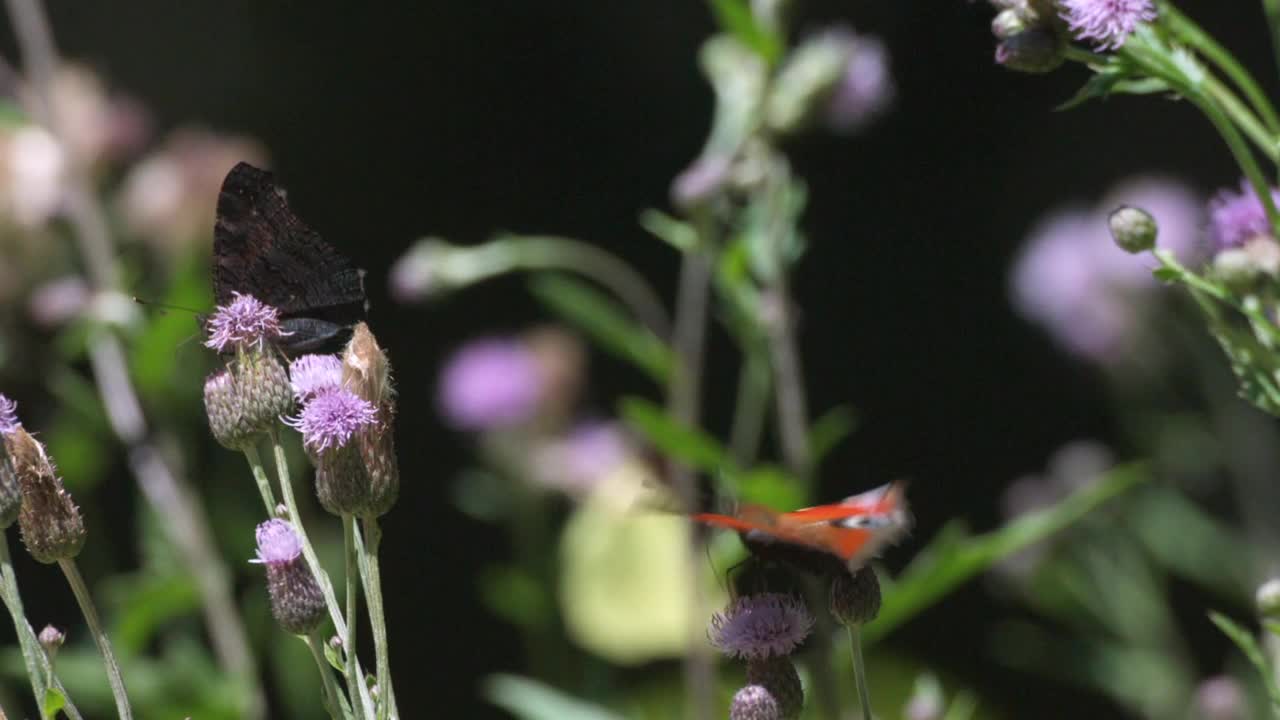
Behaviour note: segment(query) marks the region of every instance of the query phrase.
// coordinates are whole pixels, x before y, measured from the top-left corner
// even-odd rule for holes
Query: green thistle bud
[[[37,561],[48,564],[75,558],[84,546],[86,530],[78,508],[64,488],[42,445],[21,427],[5,435],[5,444],[22,491],[22,502],[18,517],[22,540],[29,552]]]
[[[212,433],[219,443],[230,449],[239,450],[253,444],[258,436],[268,431],[280,417],[292,408],[292,391],[287,371],[281,362],[273,356],[266,353],[252,351],[240,354],[227,370],[216,372],[206,380],[204,391],[205,406]]]
[[[1109,228],[1115,244],[1127,253],[1136,254],[1151,250],[1155,247],[1158,229],[1155,219],[1146,211],[1136,207],[1122,206],[1111,212],[1108,218]]]
[[[1280,277],[1280,244],[1270,238],[1263,236],[1257,236],[1247,241],[1242,247],[1224,249],[1214,256],[1211,271],[1212,277],[1233,290],[1240,293],[1251,292],[1263,279]]]
[[[852,573],[841,573],[833,579],[830,591],[830,609],[832,614],[838,621],[847,626],[861,625],[874,619],[878,614],[881,604],[881,593],[879,581],[874,571],[867,565]]]
[[[17,520],[21,506],[22,498],[20,485],[12,463],[6,450],[0,445],[0,530],[7,529]]]
[[[1264,617],[1273,618],[1280,617],[1280,579],[1273,578],[1263,583],[1256,592],[1256,604],[1259,614]]]
[[[793,663],[786,657],[776,657],[767,659],[755,660],[748,663],[747,670],[747,686],[758,686],[764,688],[776,703],[778,712],[778,717],[787,720],[799,717],[804,705],[804,697],[802,684]]]

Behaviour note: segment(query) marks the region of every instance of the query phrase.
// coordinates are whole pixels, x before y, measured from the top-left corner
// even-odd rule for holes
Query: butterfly
[[[848,498],[838,503],[779,513],[763,506],[745,505],[732,515],[705,513],[691,515],[691,519],[709,526],[737,530],[751,553],[760,559],[777,562],[817,574],[830,575],[857,570],[885,547],[897,541],[909,531],[911,522],[906,504],[903,482],[888,484]]]
[[[218,197],[214,235],[212,272],[215,301],[220,307],[233,301],[235,292],[250,295],[278,310],[284,335],[277,344],[290,357],[310,352],[335,352],[349,341],[353,327],[365,318],[369,306],[363,283],[364,272],[297,217],[288,205],[283,188],[276,184],[273,174],[241,161],[225,177]]]

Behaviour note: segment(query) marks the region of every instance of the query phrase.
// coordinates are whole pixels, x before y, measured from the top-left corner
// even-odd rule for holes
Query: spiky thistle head
[[[205,345],[221,353],[252,349],[263,351],[269,343],[285,335],[281,328],[277,309],[263,303],[251,295],[234,292],[232,303],[218,307],[206,323],[207,338]]]
[[[1153,21],[1156,17],[1156,9],[1151,0],[1059,0],[1060,14],[1078,40],[1092,41],[1097,50],[1112,51],[1119,49],[1136,30],[1139,24]]]
[[[257,558],[251,561],[265,565],[273,616],[289,632],[300,635],[306,635],[318,628],[327,612],[322,590],[303,557],[301,541],[290,523],[280,519],[273,519],[262,523],[256,528]]]
[[[709,635],[712,644],[728,656],[751,661],[789,655],[807,639],[816,621],[803,602],[794,596],[777,593],[765,593],[737,598],[721,613],[717,613],[712,617]]]
[[[293,360],[289,367],[289,379],[297,403],[304,404],[325,391],[340,388],[342,384],[342,363],[336,355],[318,354],[305,354]]]

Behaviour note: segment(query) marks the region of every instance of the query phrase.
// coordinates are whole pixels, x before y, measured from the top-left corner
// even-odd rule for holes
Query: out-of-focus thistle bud
[[[65,635],[63,632],[51,625],[46,625],[38,635],[38,641],[43,648],[50,659],[54,657],[65,641]]]
[[[997,63],[1014,70],[1031,73],[1044,73],[1055,69],[1064,62],[1068,36],[1066,25],[1058,16],[1051,0],[1010,0],[1006,2],[993,3],[999,10],[992,24],[992,32],[998,40],[995,58]]]
[[[17,519],[22,500],[21,489],[13,465],[3,444],[0,444],[0,530],[8,529]],[[6,436],[22,427],[16,416],[16,403],[4,395],[0,393],[0,436]]]
[[[273,519],[260,524],[256,529],[257,558],[251,562],[262,563],[266,568],[268,589],[273,615],[283,628],[294,634],[306,635],[319,627],[327,612],[322,591],[303,556],[301,543],[292,526],[284,520]]]
[[[399,473],[394,440],[394,423],[396,411],[396,394],[393,384],[389,360],[364,322],[354,328],[353,337],[344,351],[342,362],[343,386],[374,407],[376,414],[375,420],[356,434],[355,441],[365,468],[369,483],[367,504],[361,515],[376,517],[386,513],[395,504],[399,489]]]
[[[5,445],[21,488],[22,501],[18,519],[22,540],[31,555],[39,562],[51,563],[75,558],[84,546],[86,530],[78,508],[64,488],[43,446],[20,426],[5,436]]]
[[[1275,278],[1280,276],[1280,244],[1266,236],[1255,236],[1240,247],[1223,249],[1214,256],[1211,269],[1211,276],[1233,290],[1241,293],[1251,291],[1257,283],[1265,278]]]
[[[781,704],[766,687],[758,685],[747,685],[738,690],[733,697],[729,713],[729,720],[783,720],[784,716],[782,712]]]
[[[775,657],[770,659],[751,661],[747,667],[747,687],[758,686],[766,689],[772,698],[776,701],[780,718],[787,719],[798,718],[803,708],[804,700],[803,688],[795,667],[788,657]]]
[[[832,582],[830,592],[830,609],[833,616],[842,624],[848,626],[857,626],[873,620],[878,613],[881,605],[881,595],[880,584],[874,571],[866,565],[853,573],[843,573],[836,575]]]
[[[1258,612],[1264,617],[1273,618],[1280,618],[1280,579],[1275,578],[1265,581],[1257,590],[1255,600]]]
[[[1143,209],[1129,206],[1121,206],[1110,213],[1108,217],[1108,225],[1114,241],[1122,249],[1131,254],[1136,254],[1151,250],[1155,247],[1158,230],[1155,219]]]

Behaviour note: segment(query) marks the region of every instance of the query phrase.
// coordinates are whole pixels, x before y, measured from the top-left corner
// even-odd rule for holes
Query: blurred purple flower
[[[305,354],[290,362],[289,371],[290,380],[294,395],[299,403],[306,403],[323,392],[340,388],[342,384],[342,361],[335,355]]]
[[[1153,21],[1156,17],[1156,9],[1150,0],[1059,0],[1061,15],[1078,39],[1094,41],[1095,47],[1100,50],[1118,50],[1136,29],[1139,23]]]
[[[1243,689],[1237,680],[1227,675],[1219,675],[1207,679],[1200,684],[1195,693],[1194,705],[1197,712],[1196,717],[1206,720],[1243,720],[1249,716],[1249,706]]]
[[[1151,278],[1152,261],[1128,254],[1116,246],[1108,231],[1107,215],[1120,202],[1149,211],[1159,225],[1158,245],[1179,255],[1184,262],[1190,260],[1198,245],[1197,236],[1201,225],[1199,203],[1189,190],[1177,183],[1159,179],[1137,179],[1118,186],[1096,210],[1071,209],[1051,214],[1032,230],[1011,274],[1011,299],[1018,313],[1044,327],[1061,345],[1076,354],[1099,362],[1113,359],[1124,350],[1140,318],[1142,299],[1160,286]]]
[[[519,425],[533,417],[544,394],[544,375],[535,355],[525,344],[516,340],[501,338],[486,338],[469,342],[452,356],[440,376],[439,395],[441,410],[446,420],[456,428],[467,430],[485,430]]]
[[[287,419],[286,423],[302,432],[304,445],[312,453],[320,453],[345,446],[357,432],[374,424],[377,419],[377,411],[371,403],[344,389],[331,389],[314,397],[307,403],[298,417]]]
[[[895,88],[889,68],[889,57],[887,49],[881,40],[873,36],[856,35],[849,29],[838,29],[830,32],[846,36],[851,49],[844,73],[832,92],[827,105],[826,120],[829,127],[837,132],[850,133],[859,130],[888,107],[895,94]]]
[[[1249,240],[1258,236],[1272,237],[1273,232],[1262,203],[1248,180],[1241,180],[1239,193],[1226,189],[1222,190],[1209,201],[1209,235],[1212,251],[1217,252],[1225,249],[1242,247]],[[1280,191],[1274,188],[1270,191],[1276,203],[1280,205]]]
[[[538,481],[550,487],[574,494],[585,494],[634,455],[634,447],[623,428],[614,422],[591,421],[580,424],[561,437],[540,449],[535,458],[535,476]]]
[[[29,313],[34,323],[43,328],[57,328],[76,318],[84,312],[91,299],[91,293],[84,279],[77,275],[68,275],[45,283],[35,288],[32,292],[28,302]]]
[[[257,556],[252,562],[271,565],[282,565],[295,561],[302,552],[302,545],[291,524],[281,519],[272,519],[259,524],[256,529]]]
[[[789,655],[804,642],[812,630],[815,619],[801,600],[793,596],[776,593],[765,593],[737,598],[724,612],[713,614],[709,636],[712,644],[730,657],[747,660],[759,660]]]
[[[720,153],[700,156],[676,177],[672,183],[671,194],[673,204],[681,208],[691,208],[704,203],[723,188],[729,177],[733,159],[728,154]]]
[[[5,395],[0,392],[0,435],[8,435],[21,427],[21,423],[18,419],[16,413],[16,403]]]
[[[208,339],[204,345],[220,352],[226,352],[239,347],[256,347],[261,350],[267,342],[283,335],[279,322],[278,311],[251,296],[235,292],[233,302],[218,308],[208,322]]]

